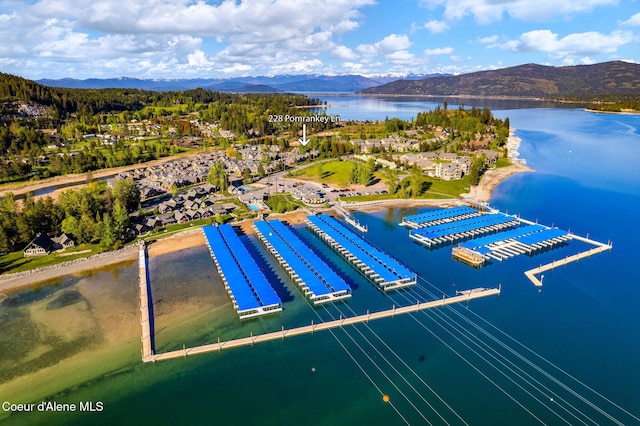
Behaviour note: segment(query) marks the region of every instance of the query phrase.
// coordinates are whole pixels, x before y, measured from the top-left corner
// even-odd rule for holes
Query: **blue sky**
[[[0,71],[31,78],[107,78],[123,76],[147,78],[225,78],[248,75],[302,74],[308,73],[373,75],[391,73],[461,73],[512,66],[531,62],[558,66],[584,64],[615,60],[640,62],[640,0],[323,0],[234,0],[228,1],[196,0],[0,0]]]

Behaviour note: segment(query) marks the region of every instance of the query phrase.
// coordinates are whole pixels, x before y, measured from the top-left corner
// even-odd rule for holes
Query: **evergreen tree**
[[[130,223],[130,218],[128,213],[119,200],[114,201],[114,206],[112,216],[112,227],[114,235],[120,236],[124,235],[125,230]]]
[[[386,183],[390,194],[394,194],[398,191],[399,179],[397,169],[389,169],[386,175]]]
[[[103,215],[103,220],[102,222],[103,226],[101,239],[100,244],[102,247],[109,248],[113,247],[117,239],[114,230],[114,224],[109,214],[105,212]]]

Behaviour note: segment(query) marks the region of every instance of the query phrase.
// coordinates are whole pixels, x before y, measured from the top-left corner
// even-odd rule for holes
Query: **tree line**
[[[0,202],[0,254],[23,249],[39,232],[55,236],[63,232],[71,236],[78,244],[87,243],[98,243],[105,248],[116,248],[125,240],[125,232],[130,223],[129,213],[139,208],[140,192],[132,179],[116,180],[112,188],[103,188],[98,182],[93,182],[81,189],[70,189],[61,193],[57,203],[49,196],[36,199],[30,193],[26,195],[21,208],[12,193],[8,193]]]

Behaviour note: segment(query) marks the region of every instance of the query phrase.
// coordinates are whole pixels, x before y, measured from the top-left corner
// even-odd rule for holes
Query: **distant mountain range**
[[[378,75],[371,77],[366,77],[359,75],[311,75],[293,75],[245,77],[226,79],[148,79],[125,77],[106,79],[87,79],[83,80],[66,78],[62,79],[42,79],[36,81],[44,85],[53,87],[101,89],[106,88],[129,88],[158,91],[183,90],[202,88],[218,91],[242,93],[312,92],[323,92],[327,93],[344,92],[351,93],[388,83],[402,78],[408,80],[428,78],[444,74],[418,75]]]
[[[361,90],[359,94],[412,95],[461,96],[493,96],[558,98],[564,96],[599,95],[608,94],[640,94],[640,64],[617,61],[589,65],[556,67],[533,64],[528,64],[502,69],[477,72],[454,76],[439,76],[431,78],[415,80],[401,80]]]

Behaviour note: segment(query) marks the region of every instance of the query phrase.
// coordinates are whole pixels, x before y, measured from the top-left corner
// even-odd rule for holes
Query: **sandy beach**
[[[525,172],[533,172],[534,170],[527,166],[520,163],[513,163],[511,166],[493,169],[486,171],[478,185],[470,188],[470,192],[466,194],[462,194],[462,199],[469,199],[476,202],[487,202],[491,197],[494,189],[504,180],[508,177],[515,174]]]
[[[182,232],[170,237],[158,240],[153,242],[148,245],[148,256],[153,257],[172,252],[180,251],[181,250],[206,244],[203,235],[199,228],[196,230],[190,230],[186,232]]]

